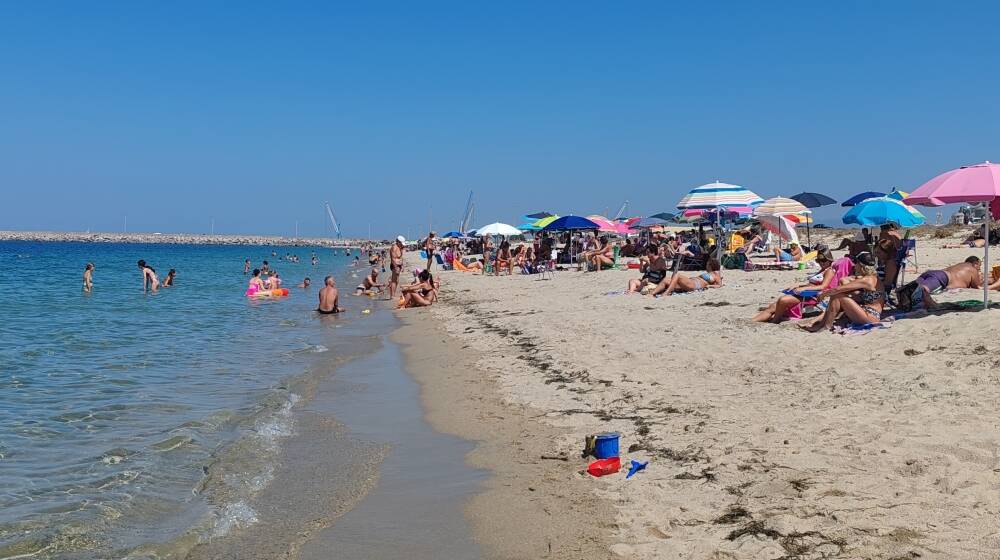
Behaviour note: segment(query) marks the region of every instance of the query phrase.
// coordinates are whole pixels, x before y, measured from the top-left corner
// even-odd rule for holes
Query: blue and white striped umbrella
[[[759,205],[765,201],[755,193],[741,186],[718,182],[711,183],[697,187],[684,196],[677,204],[677,208],[682,210],[697,209],[713,209],[721,207],[741,206],[746,207]]]

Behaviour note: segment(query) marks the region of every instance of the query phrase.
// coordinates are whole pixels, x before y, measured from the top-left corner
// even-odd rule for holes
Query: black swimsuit
[[[339,313],[339,308],[335,308],[329,311],[326,311],[319,309],[316,310],[318,313],[326,315],[327,314],[334,314]]]

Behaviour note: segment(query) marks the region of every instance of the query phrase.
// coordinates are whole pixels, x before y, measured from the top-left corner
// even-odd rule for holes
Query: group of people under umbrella
[[[598,215],[586,216],[560,216],[546,212],[525,215],[527,222],[517,227],[496,222],[472,232],[450,232],[444,237],[487,236],[511,236],[529,232],[562,232],[593,231],[622,236],[679,223],[694,223],[709,224],[715,228],[748,220],[754,220],[781,240],[797,239],[796,227],[806,226],[807,242],[811,246],[812,209],[838,204],[836,200],[821,193],[803,192],[790,197],[777,197],[765,200],[745,187],[716,181],[692,189],[677,204],[678,213],[658,213],[647,217],[613,220]],[[866,191],[841,202],[842,206],[850,208],[842,219],[845,224],[874,227],[892,224],[906,228],[922,225],[926,219],[913,206],[937,206],[956,203],[984,203],[989,205],[985,229],[988,238],[990,213],[1000,214],[1000,165],[988,162],[957,168],[935,177],[910,193],[893,189],[890,193]],[[989,244],[985,243],[984,261],[989,271]],[[988,305],[989,294],[984,289],[984,303]]]

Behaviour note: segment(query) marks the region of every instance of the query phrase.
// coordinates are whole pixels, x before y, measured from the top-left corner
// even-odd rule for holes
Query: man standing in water
[[[83,288],[84,292],[89,293],[92,291],[92,272],[94,269],[93,263],[87,263],[83,275]]]
[[[399,278],[403,264],[403,250],[405,239],[403,236],[398,236],[395,243],[391,246],[389,254],[390,260],[390,280],[388,284],[389,292],[389,299],[392,300],[399,283]]]
[[[143,278],[143,288],[144,292],[148,290],[154,292],[156,292],[159,286],[159,281],[155,271],[152,267],[148,266],[144,260],[140,260],[136,263],[142,272]]]
[[[325,279],[325,286],[319,292],[319,304],[317,311],[321,314],[333,314],[345,311],[339,305],[339,296],[333,276],[327,276]]]

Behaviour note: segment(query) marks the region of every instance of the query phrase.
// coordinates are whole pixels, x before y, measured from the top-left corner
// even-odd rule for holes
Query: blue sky
[[[633,215],[670,210],[687,189],[716,179],[745,185],[765,197],[811,190],[842,198],[867,189],[912,188],[940,172],[967,163],[999,158],[1000,38],[992,31],[1000,8],[986,3],[898,2],[714,2],[710,3],[504,2],[253,3],[9,2],[0,6],[0,152],[0,229],[120,230],[126,213],[130,230],[207,232],[214,217],[216,233],[292,234],[296,220],[303,235],[325,232],[322,202],[331,200],[347,234],[385,236],[426,231],[429,218],[440,232],[455,227],[470,189],[476,191],[478,222],[518,222],[519,214],[541,210],[582,214],[612,212],[628,198]],[[820,221],[834,222],[838,212],[825,212]]]

